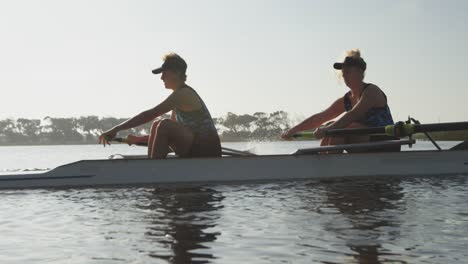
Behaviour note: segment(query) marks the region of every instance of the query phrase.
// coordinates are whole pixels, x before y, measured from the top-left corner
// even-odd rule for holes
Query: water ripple
[[[241,263],[448,263],[462,263],[468,256],[465,250],[468,239],[467,189],[468,185],[466,176],[428,177],[392,179],[372,178],[353,180],[312,181],[284,182],[263,184],[221,185],[187,188],[149,188],[9,191],[1,191],[0,216],[0,259],[6,263]]]

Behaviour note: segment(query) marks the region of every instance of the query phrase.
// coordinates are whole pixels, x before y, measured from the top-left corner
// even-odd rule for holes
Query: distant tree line
[[[257,112],[252,115],[247,114],[239,115],[229,112],[226,116],[214,119],[214,120],[222,141],[263,141],[280,140],[280,134],[290,128],[292,122],[291,121],[287,113],[283,111],[277,111],[272,113]]]
[[[128,118],[103,117],[93,116],[83,116],[78,118],[62,118],[46,117],[43,119],[28,119],[24,118],[0,120],[0,145],[37,145],[70,144],[96,144],[99,136],[102,132],[128,119]],[[251,115],[247,114],[239,115],[230,112],[223,116],[218,118],[214,118],[215,124],[222,141],[258,141],[279,140],[279,135],[284,131],[290,127],[290,121],[287,113],[283,111],[278,111],[271,113],[258,112]],[[129,134],[142,135],[148,134],[150,129],[151,123],[126,131],[119,132],[119,136],[125,136]],[[170,118],[167,115],[162,118]]]

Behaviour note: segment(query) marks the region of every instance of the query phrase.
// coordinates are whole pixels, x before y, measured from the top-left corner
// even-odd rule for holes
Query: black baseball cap
[[[163,72],[165,70],[171,70],[183,73],[185,74],[186,73],[187,65],[185,61],[180,56],[176,55],[172,55],[166,57],[164,62],[161,67],[157,68],[153,70],[152,71],[153,74],[159,74]]]
[[[344,62],[338,62],[333,64],[334,69],[340,70],[344,67],[350,67],[350,66],[359,68],[365,71],[367,66],[365,61],[360,57],[355,57],[349,56],[345,58]]]

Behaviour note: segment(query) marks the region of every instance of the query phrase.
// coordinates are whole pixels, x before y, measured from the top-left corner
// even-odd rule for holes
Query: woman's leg
[[[340,144],[345,144],[345,138],[343,137],[324,137],[321,142],[320,146],[341,145]],[[327,154],[338,153],[342,153],[342,151],[328,151],[323,153]],[[327,126],[333,123],[335,121],[331,121],[331,122],[326,123]]]
[[[320,145],[321,146],[329,146],[330,144],[331,139],[332,141],[332,137],[325,137],[323,138],[322,139]],[[323,125],[327,126],[332,124],[333,123],[335,122],[333,121],[331,121],[326,123]]]
[[[370,140],[370,136],[368,135],[352,135],[354,136],[350,136],[346,137],[346,144],[361,143],[369,142]],[[361,123],[357,122],[353,122],[346,128],[366,128],[367,126]]]
[[[153,153],[153,149],[154,141],[156,136],[157,128],[161,120],[156,120],[158,121],[154,121],[151,127],[150,132],[148,139],[148,158],[150,158],[152,153]]]
[[[170,147],[172,147],[178,156],[182,157],[186,157],[190,152],[194,136],[192,132],[187,128],[180,124],[172,120],[164,119],[157,125],[156,132],[152,144],[151,152],[149,158],[157,159],[161,159],[166,157]]]
[[[368,135],[353,135],[351,136],[347,136],[345,140],[346,145],[347,144],[366,143],[370,141],[370,136]],[[363,123],[353,122],[355,123],[351,123],[347,128],[365,128],[368,126],[361,124]],[[363,149],[359,150],[345,150],[349,153],[353,153],[366,152],[369,150]]]
[[[368,135],[355,135],[353,136],[331,137],[324,137],[321,142],[321,146],[337,145],[348,144],[358,143],[369,142],[370,138]],[[364,128],[368,126],[366,126],[362,124],[357,122],[354,122],[349,125],[345,128]],[[325,152],[329,154],[336,153],[342,153],[342,151],[327,151],[329,152]]]
[[[321,146],[340,145],[345,143],[345,138],[343,137],[326,137],[322,139],[320,146]],[[322,154],[339,154],[343,152],[344,151],[338,150],[334,151],[329,151],[319,152]]]

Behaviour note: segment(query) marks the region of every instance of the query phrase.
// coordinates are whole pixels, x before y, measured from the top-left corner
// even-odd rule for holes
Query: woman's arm
[[[130,129],[141,125],[147,123],[164,114],[170,111],[175,108],[176,103],[178,99],[178,96],[176,92],[174,92],[167,98],[161,103],[153,108],[140,113],[137,115],[131,118],[116,126],[101,134],[99,138],[99,142],[103,144],[109,144],[108,141],[114,138],[119,131]]]
[[[317,114],[313,115],[294,127],[289,130],[284,136],[288,137],[300,131],[306,130],[313,129],[321,125],[327,121],[334,119],[345,111],[344,104],[344,99],[342,96],[333,103],[325,110]]]
[[[172,110],[175,106],[175,102],[177,98],[176,93],[173,93],[161,103],[153,108],[145,111],[131,118],[117,126],[116,127],[117,131],[127,130],[144,124],[149,122],[162,115]]]
[[[357,122],[363,119],[368,111],[369,111],[374,107],[376,107],[381,100],[382,92],[375,86],[371,86],[364,91],[360,99],[356,105],[352,109],[337,120],[332,124],[327,127],[327,129],[333,129],[344,128],[354,122]]]

